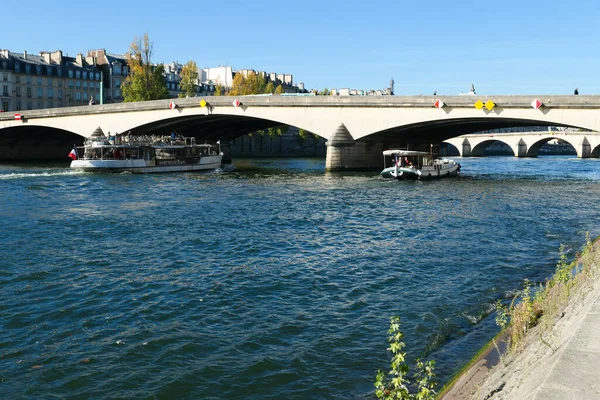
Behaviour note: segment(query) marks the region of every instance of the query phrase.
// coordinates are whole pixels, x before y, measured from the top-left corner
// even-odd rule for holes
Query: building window
[[[37,107],[38,109],[42,109],[43,107],[43,103],[42,101],[38,101],[37,103]]]
[[[31,87],[27,87],[27,97],[30,98],[32,97],[32,89]]]
[[[52,101],[48,101],[48,108],[54,108],[53,103]]]
[[[75,77],[78,79],[82,78],[81,77],[81,72],[80,70],[76,70],[75,73]]]
[[[96,103],[100,104],[99,103],[100,101],[100,97],[99,93],[95,93],[94,96]]]
[[[114,92],[114,98],[120,98],[121,94],[119,89],[115,89]]]
[[[48,86],[52,86],[52,78],[48,78],[47,81]]]
[[[57,70],[57,76],[63,77],[61,76],[63,75],[62,68],[58,67]]]
[[[88,94],[89,93],[85,92],[83,94],[83,99],[87,100],[88,98]]]
[[[31,66],[30,64],[26,64],[25,67],[25,72],[29,74],[30,72],[31,74]]]
[[[100,80],[100,73],[98,72],[95,73],[96,79],[96,80]]]
[[[48,88],[47,92],[48,98],[51,98],[49,99],[53,98],[53,88],[49,87],[51,88]]]
[[[99,90],[100,90],[100,83],[98,82],[96,82],[96,89]]]
[[[121,86],[121,80],[119,79],[115,79],[115,87],[118,88]]]
[[[76,88],[80,88],[81,86],[81,82],[80,80],[76,80],[75,83]]]
[[[21,110],[21,102],[22,101],[18,100],[16,102],[16,110]]]
[[[47,68],[47,75],[51,76],[53,73],[53,68],[49,66]]]
[[[29,76],[26,76],[26,83],[27,85],[31,85],[32,81],[31,83],[31,76],[27,75]]]
[[[3,85],[3,96],[8,96],[8,85]]]
[[[68,70],[68,76],[69,78],[73,78],[74,75],[73,70]]]
[[[87,81],[83,81],[83,88],[86,89],[88,88],[88,83]]]
[[[75,97],[76,101],[80,102],[81,100],[81,94],[80,92],[76,92],[75,95]]]
[[[21,88],[22,87],[18,86],[16,88],[16,97],[21,97]]]
[[[63,86],[63,81],[64,80],[60,79],[58,81],[58,86],[61,87]]]
[[[42,69],[41,65],[36,65],[36,74],[41,75]]]
[[[43,78],[39,77],[37,79],[37,84],[38,86],[42,86],[42,79]]]
[[[58,99],[62,99],[63,97],[63,91],[64,90],[60,89],[58,91]]]
[[[4,82],[8,81],[8,74],[9,73],[5,72],[3,74],[3,81],[6,81]]]
[[[27,102],[27,108],[28,110],[32,110],[32,102],[33,101],[29,100]]]
[[[88,79],[88,73],[87,71],[83,71],[82,76],[83,79]]]
[[[19,62],[16,62],[15,65],[15,72],[21,72],[21,66]]]
[[[121,72],[121,65],[119,64],[115,64],[113,65],[114,73],[116,74],[120,74]]]
[[[15,78],[16,83],[21,83],[20,75],[16,75]]]
[[[37,90],[37,97],[40,98],[43,96],[42,88],[40,87],[38,87]]]
[[[69,88],[73,88],[73,81],[71,80],[68,81],[68,86]]]

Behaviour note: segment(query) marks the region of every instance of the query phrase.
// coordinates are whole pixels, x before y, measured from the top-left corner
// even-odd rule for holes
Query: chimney
[[[51,54],[51,60],[55,63],[59,65],[63,64],[62,63],[62,51],[60,50],[58,50],[52,53]]]
[[[40,52],[40,54],[39,55],[43,57],[44,61],[48,64],[52,63],[51,62],[50,53],[46,52]]]
[[[23,57],[26,61],[27,59],[27,52],[25,49],[24,53],[24,57]]]

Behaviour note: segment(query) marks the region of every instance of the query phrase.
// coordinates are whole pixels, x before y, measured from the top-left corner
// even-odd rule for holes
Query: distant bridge
[[[587,132],[563,130],[557,130],[553,131],[514,132],[500,133],[470,134],[448,139],[443,141],[456,147],[461,157],[478,156],[483,156],[485,148],[492,143],[498,141],[504,143],[510,147],[516,157],[536,157],[541,147],[546,143],[554,139],[559,139],[568,143],[575,149],[578,157],[583,158],[587,158],[591,157],[598,158],[600,154],[600,132]]]
[[[256,130],[282,124],[303,128],[328,140],[326,168],[332,170],[377,168],[381,166],[382,149],[408,146],[412,149],[429,150],[432,143],[435,151],[440,142],[465,134],[499,128],[543,125],[573,127],[600,131],[600,96],[397,96],[327,96],[299,97],[275,96],[238,96],[239,106],[234,106],[234,97],[208,97],[23,111],[21,120],[16,120],[12,113],[0,113],[0,159],[22,158],[64,157],[74,142],[79,143],[99,126],[105,133],[142,132],[168,133],[175,129],[187,136],[195,136],[201,140],[227,141]],[[531,142],[524,138],[515,144],[507,137],[505,142],[513,148],[517,156],[533,155],[536,147],[555,137],[546,136]],[[598,155],[598,142],[589,136],[581,139],[582,147],[576,142],[572,143],[582,157]],[[456,147],[465,155],[468,145],[477,152],[480,144],[469,139],[467,144],[463,139]],[[171,101],[177,106],[172,109],[168,106]],[[201,100],[207,103],[201,107]]]

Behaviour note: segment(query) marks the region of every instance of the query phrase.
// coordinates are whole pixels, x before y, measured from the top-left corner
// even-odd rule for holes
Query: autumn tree
[[[135,38],[131,44],[127,62],[131,73],[127,76],[122,85],[122,93],[125,102],[131,102],[162,99],[169,97],[164,76],[164,69],[163,65],[153,66],[151,62],[153,51],[153,45],[150,41],[147,33],[145,33],[143,38]]]
[[[245,80],[244,76],[240,73],[236,73],[233,79],[231,88],[229,92],[230,97],[231,96],[236,96],[245,95]]]
[[[179,94],[179,97],[193,97],[197,92],[198,69],[196,63],[190,60],[183,66],[181,74],[181,82],[180,82],[182,93]]]

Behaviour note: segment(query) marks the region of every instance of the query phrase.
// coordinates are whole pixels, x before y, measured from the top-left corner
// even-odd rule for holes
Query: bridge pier
[[[353,139],[345,125],[341,123],[327,143],[326,166],[326,171],[357,170],[370,170],[382,168],[382,158],[383,144],[370,142],[358,142]]]

